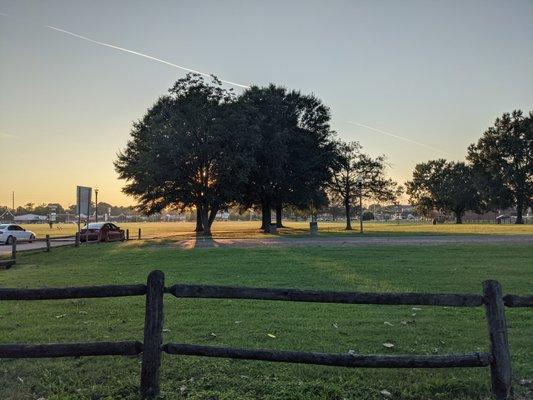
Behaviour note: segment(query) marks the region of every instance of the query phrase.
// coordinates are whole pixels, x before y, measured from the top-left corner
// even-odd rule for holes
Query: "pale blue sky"
[[[122,195],[112,165],[116,152],[126,144],[132,123],[185,72],[157,62],[98,45],[43,27],[47,24],[97,40],[154,56],[186,67],[216,74],[220,78],[248,85],[274,83],[316,94],[332,108],[334,129],[346,140],[358,140],[370,154],[386,154],[391,164],[390,176],[402,182],[409,178],[415,163],[435,158],[463,159],[467,147],[502,113],[518,108],[533,110],[533,0],[517,1],[130,1],[48,1],[0,0],[0,12],[20,19],[0,17],[0,204],[10,204],[11,190],[17,191],[17,203],[55,201],[73,204],[75,184],[100,186],[102,200],[129,205],[133,201]],[[346,122],[353,121],[429,145],[435,150],[413,144]],[[15,163],[19,166],[12,175],[4,172]]]

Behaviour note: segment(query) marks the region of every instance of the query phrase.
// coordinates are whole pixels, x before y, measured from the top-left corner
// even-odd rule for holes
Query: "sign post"
[[[81,229],[81,214],[84,213],[87,217],[87,225],[89,222],[91,196],[92,188],[89,187],[77,186],[77,200],[78,226],[78,234]]]

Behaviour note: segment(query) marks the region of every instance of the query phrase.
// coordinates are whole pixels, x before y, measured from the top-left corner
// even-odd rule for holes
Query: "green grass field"
[[[427,222],[417,222],[402,221],[398,222],[365,222],[364,227],[366,234],[371,235],[441,235],[460,234],[464,235],[479,234],[499,234],[503,235],[524,234],[533,234],[533,224],[522,225],[504,224],[446,224],[432,225]],[[117,224],[124,229],[129,229],[132,237],[136,235],[139,228],[141,228],[143,237],[165,237],[174,235],[178,237],[190,237],[194,235],[194,224],[189,222],[148,222],[146,223],[123,223]],[[221,222],[217,221],[213,225],[213,237],[250,237],[265,236],[259,231],[260,221],[229,221]],[[47,224],[32,224],[23,226],[34,232],[41,238],[48,234],[52,236],[73,235],[77,229],[77,224],[59,224],[50,229]],[[357,235],[359,227],[357,220],[353,224],[354,231],[344,231],[346,225],[342,222],[319,222],[319,235]],[[281,235],[288,235],[293,236],[309,234],[309,222],[283,222],[288,227],[279,231]]]
[[[0,287],[29,287],[134,283],[144,282],[149,271],[160,268],[166,275],[166,284],[193,283],[387,292],[412,291],[481,293],[481,281],[490,278],[501,281],[505,293],[524,294],[533,292],[533,247],[513,245],[402,246],[343,248],[312,247],[253,249],[226,248],[182,250],[140,242],[130,242],[75,248],[57,249],[50,253],[21,254],[19,264],[10,270],[0,272]],[[489,350],[483,309],[392,306],[342,305],[233,300],[176,299],[168,295],[165,299],[165,322],[164,341],[286,350],[346,352],[353,350],[362,354],[440,354]],[[352,369],[164,355],[161,371],[162,399],[382,399],[381,390],[388,390],[394,399],[488,399],[490,395],[489,369],[412,370]],[[8,301],[0,303],[0,340],[4,343],[39,343],[84,341],[143,340],[144,297],[129,298],[15,302]],[[48,360],[0,360],[0,399],[137,399],[140,366],[138,357],[91,357]],[[531,392],[517,381],[533,378],[533,309],[507,309],[515,388],[518,398],[530,398]],[[384,342],[394,343],[392,350],[383,346]]]

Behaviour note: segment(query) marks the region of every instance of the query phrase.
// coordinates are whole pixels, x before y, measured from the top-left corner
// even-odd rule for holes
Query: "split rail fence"
[[[146,284],[30,289],[0,288],[0,300],[41,300],[135,296],[146,296],[144,335],[144,342],[133,341],[51,344],[0,344],[0,358],[34,358],[119,355],[124,356],[142,355],[140,393],[145,398],[154,398],[159,392],[159,370],[163,352],[172,355],[187,355],[277,362],[298,363],[357,368],[443,368],[466,367],[490,367],[492,391],[497,400],[512,399],[511,360],[507,337],[505,307],[533,307],[533,296],[502,295],[501,285],[496,281],[490,280],[483,282],[483,294],[376,293],[315,291],[302,290],[178,284],[165,288],[164,274],[157,270],[150,273]],[[197,298],[267,300],[348,304],[406,305],[417,305],[459,307],[485,307],[490,344],[490,352],[441,355],[361,355],[251,349],[172,343],[163,344],[163,298],[165,293],[180,298]]]
[[[46,235],[44,238],[37,238],[32,240],[31,243],[41,243],[41,246],[23,250],[24,252],[31,251],[38,251],[42,250],[49,252],[55,247],[59,247],[70,246],[79,247],[81,243],[79,232],[73,235],[57,236]],[[0,259],[0,269],[7,269],[16,264],[17,255],[20,250],[18,248],[18,242],[16,238],[13,238],[11,245],[11,253],[9,258],[4,258]],[[130,233],[129,229],[125,229],[125,236],[124,240],[141,240],[141,229],[139,228],[136,233],[136,235],[130,237]],[[97,243],[101,241],[98,239],[96,240],[91,240],[87,243]]]

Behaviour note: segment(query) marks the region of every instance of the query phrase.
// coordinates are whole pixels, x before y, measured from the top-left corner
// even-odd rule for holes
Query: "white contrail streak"
[[[84,36],[56,27],[48,25],[43,26],[47,28],[83,40],[102,46],[110,48],[135,55],[145,58],[180,69],[186,71],[196,73],[204,76],[211,77],[211,74],[192,69],[182,66],[173,63],[168,61],[139,52],[128,49],[118,46],[92,39],[88,37]],[[221,82],[231,85],[243,88],[249,88],[249,86],[226,80],[220,79]],[[4,13],[0,13],[0,15],[5,16],[10,18],[19,19]]]
[[[15,138],[15,136],[7,133],[1,132],[0,133],[0,140],[1,138],[8,139]]]
[[[351,121],[346,121],[347,123],[362,127],[375,132],[379,133],[413,144],[427,148],[436,151],[449,155],[446,151],[431,146],[411,139],[394,134],[390,132],[385,131],[366,125]]]

